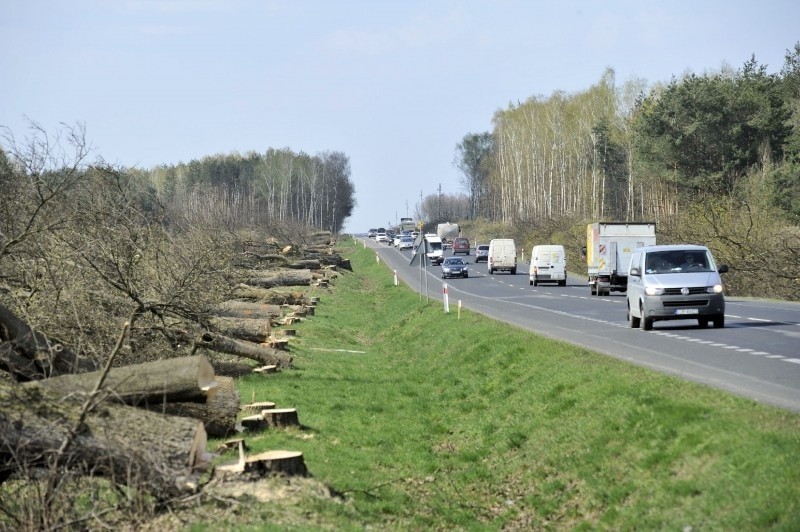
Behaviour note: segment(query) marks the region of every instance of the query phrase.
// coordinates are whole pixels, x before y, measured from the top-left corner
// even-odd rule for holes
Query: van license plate
[[[698,314],[700,310],[696,309],[677,309],[675,312],[676,315],[687,315]]]

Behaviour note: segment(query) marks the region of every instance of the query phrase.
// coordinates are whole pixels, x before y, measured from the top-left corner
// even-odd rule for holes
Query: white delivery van
[[[566,270],[566,259],[564,247],[561,245],[538,245],[533,247],[529,273],[529,285],[536,286],[541,282],[551,283],[556,283],[560,286],[565,286],[567,277]]]
[[[426,234],[424,238],[426,242],[427,251],[426,255],[432,265],[438,265],[442,263],[444,259],[443,252],[443,244],[441,238],[434,234]]]
[[[517,257],[515,243],[513,239],[492,239],[489,244],[489,249],[487,261],[488,267],[488,271],[490,275],[497,271],[507,271],[514,275],[516,274],[517,264]]]
[[[654,321],[663,320],[696,319],[701,327],[707,327],[711,320],[715,328],[724,328],[725,302],[720,274],[728,271],[728,265],[717,265],[708,247],[695,245],[657,245],[638,248],[633,251],[627,278],[627,313],[630,326],[650,330]]]

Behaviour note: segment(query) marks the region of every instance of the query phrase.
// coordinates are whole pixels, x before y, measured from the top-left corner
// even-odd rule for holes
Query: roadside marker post
[[[449,299],[447,287],[447,283],[443,284],[443,291],[444,311],[445,313],[449,313]]]
[[[397,270],[394,270],[394,277],[393,282],[394,280],[394,286],[398,286],[398,283]]]
[[[376,251],[376,263],[380,263],[380,260],[379,255]]]
[[[457,319],[461,320],[460,319],[460,315],[462,303],[462,302],[459,298],[457,306]]]

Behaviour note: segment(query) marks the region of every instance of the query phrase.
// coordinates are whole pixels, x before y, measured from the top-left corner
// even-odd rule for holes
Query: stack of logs
[[[340,268],[350,269],[349,263],[331,252],[329,247],[321,246],[302,260],[290,261],[285,254],[261,255],[251,251],[242,254],[242,265],[250,267],[231,291],[232,297],[214,309],[214,316],[200,327],[179,332],[179,337],[193,347],[190,355],[117,368],[99,369],[64,345],[31,328],[0,303],[0,369],[8,373],[12,379],[0,379],[0,484],[13,474],[24,476],[37,467],[53,466],[52,460],[82,464],[87,472],[125,479],[135,475],[141,485],[157,498],[164,499],[198,490],[200,474],[209,467],[213,454],[206,449],[208,437],[228,437],[245,428],[252,431],[298,423],[296,410],[275,408],[274,403],[245,405],[250,414],[240,419],[240,399],[233,379],[216,373],[212,361],[198,351],[225,353],[253,360],[260,365],[252,370],[265,374],[293,367],[287,344],[295,332],[291,325],[314,313],[319,298],[309,298],[300,291],[280,290],[275,287],[327,285]],[[300,452],[277,451],[246,457],[244,440],[234,440],[220,448],[234,447],[241,453],[238,462],[216,468],[223,474],[246,472],[307,474]],[[266,269],[266,265],[281,265],[281,269]]]

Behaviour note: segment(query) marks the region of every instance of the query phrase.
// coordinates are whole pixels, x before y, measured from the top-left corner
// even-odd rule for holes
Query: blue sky
[[[28,134],[27,118],[54,132],[60,123],[84,123],[95,154],[112,163],[143,168],[188,161],[208,155],[289,147],[296,152],[340,151],[349,156],[358,205],[344,230],[359,232],[413,214],[421,195],[461,192],[460,176],[453,164],[455,145],[467,134],[491,130],[493,113],[511,103],[559,91],[578,92],[597,82],[607,67],[615,69],[617,85],[636,77],[653,84],[687,72],[715,71],[725,64],[738,68],[753,55],[772,72],[779,72],[786,51],[800,40],[800,3],[795,0],[662,1],[384,0],[0,0],[0,125],[8,127],[18,140]]]

